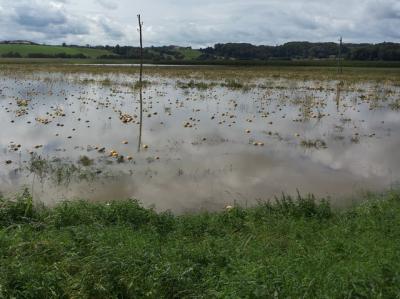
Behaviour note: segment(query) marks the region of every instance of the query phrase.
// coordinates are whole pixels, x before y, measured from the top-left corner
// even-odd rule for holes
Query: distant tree
[[[120,50],[120,46],[118,43],[115,47],[114,53],[119,54],[121,54]]]

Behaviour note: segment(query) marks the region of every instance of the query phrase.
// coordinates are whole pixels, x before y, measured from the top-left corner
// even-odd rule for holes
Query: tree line
[[[305,59],[330,59],[337,58],[339,50],[339,45],[331,42],[325,43],[295,42],[290,42],[282,45],[274,46],[257,46],[246,43],[235,43],[217,44],[213,47],[209,47],[201,50],[203,54],[198,58],[203,60],[216,59],[262,60],[278,59],[282,60]],[[393,61],[400,60],[400,44],[396,43],[382,43],[378,44],[342,44],[342,58],[350,60],[376,60]]]
[[[157,47],[153,46],[144,48],[143,53],[143,59],[150,62],[186,61],[188,60],[201,62],[230,61],[252,61],[295,60],[309,60],[336,59],[339,52],[339,44],[331,42],[320,43],[302,42],[290,42],[282,45],[273,46],[259,45],[254,45],[247,43],[218,43],[213,46],[194,50],[190,47],[166,46]],[[346,43],[342,45],[341,54],[342,59],[346,60],[371,61],[400,61],[400,43],[395,43],[385,42],[377,44],[362,44]],[[88,45],[84,46],[70,45],[63,44],[63,47],[100,49],[107,50],[109,54],[96,57],[100,59],[140,59],[140,47],[114,45],[116,46],[92,46]],[[53,54],[39,53],[33,53],[26,56],[30,58],[89,58],[83,54],[76,54],[72,55],[64,53]],[[3,57],[20,58],[21,54],[15,51],[2,54]],[[198,54],[195,58],[185,56],[186,51],[194,51]]]
[[[200,54],[197,60],[273,60],[318,59],[333,59],[337,58],[339,50],[339,44],[331,42],[322,43],[300,42],[290,42],[282,45],[272,46],[259,45],[259,46],[246,43],[219,43],[211,47],[199,49]],[[387,42],[376,44],[356,44],[348,43],[342,45],[341,53],[343,59],[350,60],[373,61],[400,61],[400,44]],[[173,46],[165,46],[161,47],[149,47],[144,49],[144,59],[151,60],[184,60],[185,57],[180,50],[181,48]],[[139,47],[117,46],[107,48],[119,56],[113,58],[139,58]]]

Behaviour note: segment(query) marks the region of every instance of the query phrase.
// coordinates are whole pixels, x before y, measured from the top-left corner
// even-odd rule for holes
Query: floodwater
[[[145,76],[146,84],[143,89],[143,121],[140,127],[139,94],[141,88],[133,88],[138,76],[126,74],[91,75],[84,73],[38,73],[29,75],[0,75],[0,191],[4,194],[16,193],[26,187],[34,194],[34,198],[52,204],[65,199],[80,198],[103,201],[118,199],[135,198],[147,206],[154,205],[159,210],[171,209],[176,212],[199,210],[218,210],[229,204],[251,205],[257,200],[266,200],[281,194],[309,193],[336,198],[352,198],[361,191],[379,191],[398,185],[400,177],[400,113],[399,109],[400,87],[386,83],[361,82],[348,85],[335,81],[301,80],[276,78],[253,80],[249,86],[236,86],[217,81],[200,80],[205,86],[188,85],[190,79],[165,77],[160,75]],[[82,157],[88,157],[88,163],[82,162]]]

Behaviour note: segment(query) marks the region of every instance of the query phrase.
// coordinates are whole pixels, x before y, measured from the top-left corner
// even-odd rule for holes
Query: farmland
[[[345,67],[342,74],[334,67],[145,66],[143,80],[139,82],[139,68],[134,65],[91,65],[23,59],[0,64],[0,165],[0,297],[31,298],[221,298],[234,297],[243,298],[334,297],[395,298],[399,292],[400,199],[399,195],[400,169],[398,154],[400,135],[400,70],[396,68],[365,68]]]
[[[31,186],[33,197],[51,204],[74,197],[97,201],[109,200],[111,195],[120,198],[136,198],[146,206],[156,205],[157,210],[171,210],[178,213],[205,209],[214,211],[233,204],[252,205],[259,199],[271,198],[283,192],[293,194],[298,190],[303,194],[312,193],[318,196],[332,196],[334,206],[347,203],[339,198],[356,196],[360,191],[382,191],[398,183],[400,167],[396,155],[399,139],[399,69],[369,69],[347,68],[343,74],[337,74],[336,69],[323,68],[172,67],[146,67],[144,82],[138,83],[138,67],[113,65],[9,64],[1,68],[0,115],[5,129],[0,134],[2,150],[0,157],[2,161],[1,184],[3,192],[12,194],[27,185]],[[139,107],[140,90],[143,97],[142,125]]]

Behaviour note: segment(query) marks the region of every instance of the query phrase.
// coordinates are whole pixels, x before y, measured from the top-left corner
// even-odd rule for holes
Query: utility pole
[[[339,44],[338,61],[338,73],[342,73],[342,56],[341,58],[342,54],[342,43],[343,41],[341,36],[340,35]]]
[[[141,22],[141,18],[140,14],[137,15],[138,19],[139,26],[140,40],[140,79],[142,78],[143,66],[143,46],[142,33],[142,29],[143,23]]]
[[[143,123],[143,98],[142,91],[143,85],[142,81],[143,71],[143,48],[142,33],[142,29],[143,23],[141,22],[141,18],[140,14],[137,15],[138,19],[139,26],[140,40],[140,70],[139,79],[140,99],[140,118],[139,131],[138,148],[138,152],[140,152],[141,146],[142,133]]]

